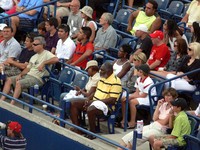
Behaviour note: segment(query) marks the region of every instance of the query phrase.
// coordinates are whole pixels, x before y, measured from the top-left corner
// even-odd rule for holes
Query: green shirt
[[[136,16],[136,21],[131,31],[129,31],[133,34],[131,35],[134,35],[136,31],[136,28],[141,24],[145,24],[147,27],[149,31],[153,23],[156,19],[157,18],[153,15],[151,16],[147,16],[144,11],[140,11],[137,17]]]
[[[183,138],[184,135],[189,135],[191,131],[191,128],[190,123],[186,114],[184,111],[180,111],[182,112],[179,112],[177,116],[176,116],[174,121],[174,125],[171,135],[172,135],[177,137],[177,140],[179,144],[179,146],[182,146],[186,144],[186,143]]]

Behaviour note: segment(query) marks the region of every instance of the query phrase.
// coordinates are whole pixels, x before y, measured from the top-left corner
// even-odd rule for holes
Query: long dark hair
[[[179,28],[177,24],[174,20],[170,19],[166,21],[168,22],[167,23],[168,35],[170,37],[172,37],[176,35],[176,32],[177,30],[182,37],[183,33]]]
[[[192,36],[192,42],[199,42],[200,44],[200,23],[194,22],[193,21],[193,26],[194,32]]]

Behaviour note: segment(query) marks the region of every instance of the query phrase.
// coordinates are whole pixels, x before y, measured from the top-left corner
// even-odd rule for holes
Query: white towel
[[[108,111],[108,107],[107,106],[104,102],[97,100],[91,103],[93,104],[89,105],[91,106],[93,105],[94,106],[98,109],[103,111],[104,115],[107,115]]]

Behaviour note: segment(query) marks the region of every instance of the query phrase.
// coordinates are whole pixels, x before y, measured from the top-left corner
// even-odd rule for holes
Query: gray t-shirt
[[[97,32],[97,33],[96,37],[94,41],[95,45],[95,49],[98,48],[102,48],[107,49],[111,47],[115,47],[117,42],[117,34],[114,28],[110,25],[104,32],[102,26]]]
[[[22,50],[20,45],[15,38],[12,37],[9,41],[6,42],[5,40],[1,42],[0,47],[0,63],[2,63],[10,57],[17,59],[18,59],[19,56]]]
[[[72,14],[74,13],[70,12],[68,19],[67,25],[68,24],[70,28],[70,36],[78,33],[82,25],[82,20],[81,13],[79,12],[76,14]]]

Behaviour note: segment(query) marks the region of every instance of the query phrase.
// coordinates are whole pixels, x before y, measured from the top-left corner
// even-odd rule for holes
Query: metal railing
[[[37,6],[24,10],[20,12],[17,12],[13,14],[6,16],[0,18],[0,20],[6,19],[11,17],[14,16],[18,15],[25,12],[38,8],[45,6],[46,6],[57,3],[57,0],[52,1],[47,3],[45,3],[41,5]],[[54,9],[54,16],[56,16],[56,7],[58,6],[54,5],[55,6]],[[50,12],[50,8],[48,8],[48,14]],[[10,25],[10,20],[9,23]]]
[[[1,92],[0,91],[0,95],[2,95],[19,103],[25,106],[29,107],[29,111],[31,114],[32,110],[32,109],[37,111],[50,117],[60,121],[61,122],[62,122],[79,130],[87,134],[89,134],[108,143],[117,147],[119,147],[125,150],[127,150],[129,149],[122,146],[118,143],[114,141],[108,139],[104,137],[89,131],[85,129],[71,123],[63,119],[53,115],[32,105],[18,99],[14,98],[13,97],[8,95]],[[43,104],[45,104],[49,107],[51,107],[59,111],[62,111],[62,109],[58,107],[46,102],[35,97],[24,92],[22,92],[22,95],[27,97],[31,99],[32,102],[32,100],[37,101]]]
[[[199,68],[194,70],[183,74],[172,78],[171,79],[167,79],[153,85],[149,88],[149,90],[150,92],[153,88],[162,84],[168,83],[169,81],[169,85],[171,81],[182,77],[185,76],[195,73],[200,72],[200,68]],[[154,108],[150,107],[150,112],[153,113],[153,109]]]

